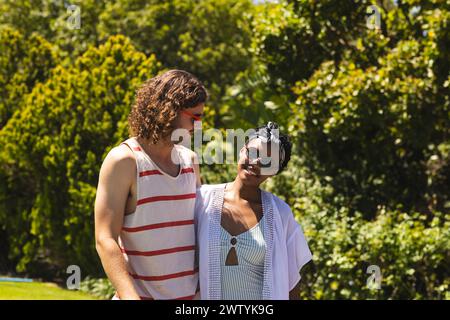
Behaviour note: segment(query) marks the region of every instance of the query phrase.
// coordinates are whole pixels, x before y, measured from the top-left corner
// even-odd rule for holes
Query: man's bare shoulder
[[[130,148],[122,144],[111,149],[104,160],[102,167],[102,171],[108,171],[108,172],[112,171],[116,174],[122,175],[135,174],[136,166],[135,156],[134,155]]]

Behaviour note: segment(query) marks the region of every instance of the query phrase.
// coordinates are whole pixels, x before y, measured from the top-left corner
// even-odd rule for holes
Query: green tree
[[[226,95],[226,87],[233,84],[237,75],[248,68],[251,62],[249,49],[251,41],[250,20],[254,6],[251,0],[152,0],[148,1],[140,0],[99,1],[89,0],[79,0],[69,3],[80,7],[80,29],[69,29],[68,20],[73,13],[68,9],[69,4],[62,0],[45,0],[29,2],[23,1],[0,0],[0,24],[7,24],[15,27],[27,36],[37,33],[59,46],[67,57],[65,64],[67,65],[92,45],[96,46],[112,35],[122,34],[130,38],[137,49],[147,54],[154,54],[165,68],[177,68],[186,70],[198,76],[209,89],[211,96],[208,108],[209,120],[215,127],[223,126],[221,104],[221,99]]]
[[[20,31],[25,37],[29,37],[34,33],[38,33],[44,38],[48,40],[53,37],[52,24],[57,17],[64,11],[63,1],[53,0],[0,0],[0,24],[12,27]]]
[[[53,44],[58,45],[62,51],[69,59],[77,57],[84,52],[92,45],[98,45],[108,37],[101,38],[97,32],[100,14],[104,9],[106,1],[95,0],[74,0],[69,2],[62,0],[21,0],[17,1],[11,0],[0,0],[0,24],[10,26],[20,31],[26,38],[34,34],[38,34]],[[80,16],[80,24],[79,28],[72,23],[78,13]],[[77,6],[79,11],[73,10]]]
[[[269,180],[265,188],[277,194],[290,204],[296,218],[302,226],[314,259],[302,269],[301,297],[305,299],[449,299],[450,282],[448,265],[450,242],[450,216],[438,211],[433,211],[431,220],[428,215],[412,211],[408,213],[398,210],[389,210],[384,207],[379,207],[375,218],[369,221],[359,212],[352,212],[346,207],[341,205],[343,196],[336,194],[332,186],[321,177],[311,172],[305,164],[308,160],[294,155],[286,170],[278,176]],[[379,289],[367,287],[367,282],[371,274],[367,272],[370,265],[379,266],[381,275]]]
[[[121,0],[108,3],[100,18],[99,33],[103,36],[119,33],[127,35],[140,50],[147,53],[154,53],[158,59],[167,68],[179,68],[191,72],[197,76],[204,82],[211,94],[208,111],[211,123],[215,128],[223,125],[222,118],[223,114],[220,108],[222,98],[226,93],[225,89],[227,85],[231,85],[238,73],[249,67],[251,60],[247,49],[250,45],[251,37],[249,25],[250,13],[253,7],[250,0],[200,0],[167,0],[137,1]]]
[[[296,114],[292,119],[295,134],[300,142],[300,152],[310,160],[309,166],[323,176],[330,176],[336,191],[347,196],[347,206],[366,212],[370,217],[376,210],[377,205],[384,204],[392,208],[399,205],[408,210],[412,208],[424,212],[435,209],[447,211],[450,206],[448,200],[450,175],[449,160],[449,80],[448,49],[440,44],[445,40],[449,41],[449,11],[434,9],[423,13],[425,36],[421,39],[409,39],[401,41],[385,55],[378,57],[378,64],[364,68],[355,64],[350,58],[336,66],[334,62],[326,62],[308,79],[298,83],[295,90],[298,97],[293,109]]]
[[[256,56],[266,65],[274,87],[282,87],[288,90],[297,81],[309,78],[322,62],[331,60],[337,63],[342,60],[342,55],[346,50],[353,49],[354,45],[352,41],[360,37],[366,33],[366,9],[371,1],[340,1],[328,0],[324,1],[302,0],[290,0],[272,4],[267,4],[259,7],[256,22],[253,26],[254,41],[253,46]]]
[[[8,27],[2,27],[0,30],[0,128],[3,127],[14,112],[24,107],[22,97],[30,92],[37,83],[44,82],[49,76],[52,69],[59,61],[58,50],[39,35],[33,35],[28,38],[23,36],[20,32]]]
[[[0,132],[0,141],[4,147],[0,153],[1,173],[6,182],[6,190],[2,190],[8,197],[2,204],[0,216],[9,238],[9,254],[11,259],[18,259],[17,271],[37,272],[38,265],[49,261],[63,273],[68,264],[79,264],[85,274],[96,274],[101,268],[95,250],[93,227],[93,208],[99,169],[103,159],[109,149],[127,137],[127,116],[133,101],[135,89],[145,80],[155,75],[161,67],[154,56],[147,57],[133,47],[128,39],[118,35],[97,48],[91,48],[69,68],[57,67],[46,84],[37,84],[26,99],[26,106],[14,115]]]

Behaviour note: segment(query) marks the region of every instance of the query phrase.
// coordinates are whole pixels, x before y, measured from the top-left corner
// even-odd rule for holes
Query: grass
[[[91,300],[98,299],[84,292],[63,289],[52,283],[42,283],[36,282],[28,283],[6,282],[0,282],[0,300]]]

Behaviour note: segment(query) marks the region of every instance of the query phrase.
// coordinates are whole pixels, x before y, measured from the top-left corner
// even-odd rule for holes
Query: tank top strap
[[[135,137],[131,137],[120,144],[126,145],[131,150],[135,157],[138,172],[142,171],[143,170],[148,169],[149,165],[149,163],[146,159],[144,152],[144,151],[138,142],[137,142]]]
[[[134,137],[132,137],[128,139],[121,143],[127,145],[134,153],[137,152],[141,152],[143,151],[141,147]]]

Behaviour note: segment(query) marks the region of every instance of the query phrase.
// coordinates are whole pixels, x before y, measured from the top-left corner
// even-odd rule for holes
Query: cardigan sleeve
[[[299,282],[301,278],[300,273],[301,268],[308,262],[312,259],[312,255],[309,248],[306,240],[303,233],[301,226],[295,222],[296,226],[292,234],[288,235],[287,246],[288,262],[289,284],[289,291],[293,289],[298,282]]]
[[[303,232],[302,228],[296,220],[289,205],[275,196],[277,205],[282,216],[286,223],[285,229],[286,235],[287,257],[289,288],[290,292],[301,279],[300,271],[303,266],[312,259],[312,255]]]
[[[303,266],[312,259],[312,255],[303,232],[302,228],[296,220],[292,211],[289,205],[278,197],[273,196],[279,213],[283,221],[286,240],[287,257],[288,279],[289,291],[291,291],[301,279],[300,271]]]

